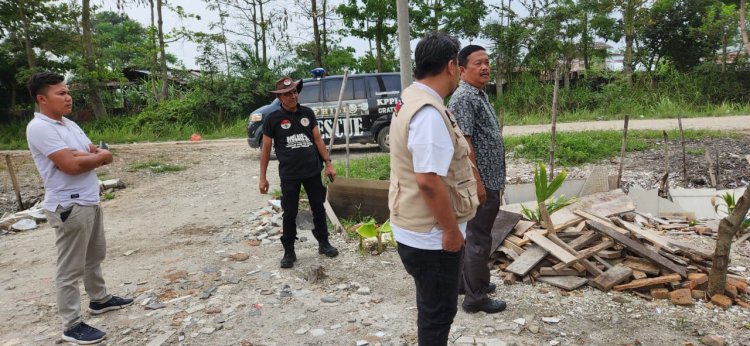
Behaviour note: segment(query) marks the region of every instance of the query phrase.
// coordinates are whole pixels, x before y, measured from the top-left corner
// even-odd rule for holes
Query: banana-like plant
[[[521,205],[523,214],[530,220],[539,223],[545,219],[545,211],[547,214],[546,219],[553,213],[577,201],[577,198],[567,198],[563,195],[553,198],[554,193],[559,189],[567,176],[567,172],[564,168],[550,183],[548,179],[546,167],[542,162],[535,168],[534,175],[534,180],[535,192],[538,206],[534,209]]]
[[[718,212],[720,207],[725,207],[727,214],[731,214],[736,207],[736,196],[732,193],[726,192],[723,196],[721,195],[712,198],[711,203],[718,214]],[[750,217],[746,216],[741,225],[742,229],[750,228]],[[720,202],[719,200],[717,197],[721,197]],[[721,204],[722,201],[724,205]]]
[[[365,252],[363,240],[367,238],[376,238],[377,242],[377,252],[381,254],[384,250],[383,237],[384,233],[389,235],[387,240],[394,248],[397,247],[389,220],[388,220],[379,226],[378,227],[374,219],[371,218],[369,221],[359,226],[356,231],[360,238],[359,247],[360,252]]]

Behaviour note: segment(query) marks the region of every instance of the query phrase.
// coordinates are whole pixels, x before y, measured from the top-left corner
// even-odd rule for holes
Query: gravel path
[[[98,317],[84,313],[84,318],[109,332],[106,345],[145,345],[162,337],[165,345],[353,345],[361,339],[372,345],[415,345],[416,335],[413,282],[403,269],[397,254],[391,249],[379,256],[359,255],[356,242],[336,235],[332,240],[342,253],[334,260],[318,255],[309,230],[300,234],[309,240],[300,242],[299,261],[293,270],[278,270],[282,250],[278,241],[278,216],[263,213],[268,197],[257,192],[258,151],[249,149],[244,139],[199,142],[169,142],[112,146],[116,161],[100,171],[108,178],[121,178],[129,187],[116,192],[113,200],[103,202],[109,252],[103,268],[111,292],[141,297],[139,304]],[[692,307],[679,307],[665,301],[646,301],[628,293],[605,293],[589,288],[566,293],[545,284],[505,286],[495,270],[491,279],[499,284],[497,297],[509,301],[509,310],[497,315],[458,313],[451,335],[453,342],[473,336],[494,345],[670,345],[697,344],[705,334],[725,335],[729,345],[750,345],[750,310],[733,307],[726,312],[701,302]],[[50,345],[59,342],[60,324],[55,308],[54,283],[55,252],[53,232],[46,223],[36,230],[0,236],[0,319],[13,322],[0,325],[0,345]],[[42,189],[28,151],[12,151],[23,189]],[[686,128],[694,121],[708,122],[704,128],[750,130],[750,117],[686,119]],[[131,170],[132,163],[158,161],[187,167],[183,171],[159,174]],[[732,264],[750,267],[750,241],[737,249]],[[686,235],[682,239],[708,250],[713,248],[712,238]],[[352,150],[358,156],[377,154],[376,146],[357,146]],[[272,190],[279,188],[275,162],[268,167]],[[518,175],[529,167],[511,162],[508,174]],[[648,120],[647,129],[667,125],[675,120]],[[559,323],[543,323],[542,317],[559,317]],[[570,129],[586,128],[591,123],[578,123]],[[7,176],[0,171],[0,181],[4,190]],[[334,160],[343,158],[343,150],[336,150]],[[524,134],[536,131],[534,126],[525,126]]]

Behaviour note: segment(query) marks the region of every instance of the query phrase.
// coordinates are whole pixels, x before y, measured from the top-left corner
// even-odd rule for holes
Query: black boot
[[[330,244],[330,243],[327,239],[325,240],[319,241],[319,252],[320,254],[324,254],[328,257],[336,257],[338,254],[338,250]]]
[[[296,255],[294,248],[294,244],[290,244],[283,244],[284,250],[284,255],[280,262],[280,267],[283,268],[292,268],[294,264],[295,261],[297,260]]]

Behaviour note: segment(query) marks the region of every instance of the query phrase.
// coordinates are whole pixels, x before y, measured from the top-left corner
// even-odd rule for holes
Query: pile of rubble
[[[495,257],[499,260],[504,282],[509,285],[519,280],[530,283],[540,281],[567,290],[572,290],[587,284],[603,291],[629,291],[647,299],[669,299],[677,305],[692,305],[696,299],[708,300],[715,305],[726,309],[734,304],[750,309],[749,279],[742,276],[745,267],[730,267],[725,293],[707,297],[708,275],[714,255],[689,244],[666,237],[663,233],[679,229],[702,229],[702,234],[714,234],[708,226],[697,226],[686,218],[684,213],[672,213],[672,218],[660,218],[637,210],[633,200],[621,190],[593,193],[583,196],[575,203],[552,215],[553,231],[549,231],[530,221],[521,220],[519,215],[520,203],[504,206],[493,228],[493,248],[499,253]],[[738,244],[746,239],[747,235],[734,242]]]
[[[40,223],[46,222],[47,218],[44,214],[40,201],[28,209],[12,214],[7,214],[0,217],[0,231],[9,232],[22,232],[36,229]],[[99,180],[100,193],[105,194],[113,193],[118,189],[123,189],[127,186],[119,179],[110,179],[105,181]]]

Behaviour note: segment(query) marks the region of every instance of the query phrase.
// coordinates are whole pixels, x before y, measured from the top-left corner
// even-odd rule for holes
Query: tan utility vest
[[[390,126],[390,176],[389,199],[390,221],[404,229],[417,232],[427,232],[437,225],[437,221],[422,197],[416,181],[412,155],[407,146],[410,120],[423,107],[429,105],[434,107],[439,111],[450,134],[454,149],[452,160],[446,176],[441,178],[449,194],[454,213],[459,224],[465,222],[474,216],[479,202],[477,194],[477,184],[473,174],[468,142],[443,103],[428,92],[413,84],[402,92],[402,103],[392,118]]]

